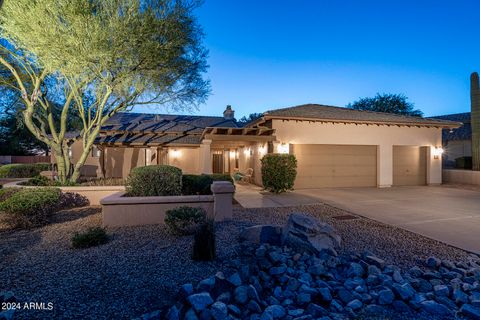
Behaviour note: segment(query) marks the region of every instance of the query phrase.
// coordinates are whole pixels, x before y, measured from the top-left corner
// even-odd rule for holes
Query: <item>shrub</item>
[[[153,166],[137,167],[132,170],[127,180],[127,196],[138,196],[142,197],[151,196],[169,196],[180,195],[182,190],[182,170],[176,167],[165,165],[157,165]]]
[[[98,227],[93,228],[89,228],[86,232],[81,233],[77,233],[73,236],[71,240],[73,248],[89,248],[95,246],[101,245],[106,243],[109,241],[109,237],[104,228]]]
[[[192,234],[197,230],[198,226],[206,221],[206,211],[202,208],[198,207],[194,208],[194,207],[183,206],[166,211],[165,223],[170,232],[174,234],[181,235],[187,235]]]
[[[67,209],[71,208],[87,206],[90,204],[88,198],[82,195],[77,193],[67,192],[63,192],[60,197],[58,204],[58,208],[61,209]]]
[[[12,195],[2,202],[0,204],[0,209],[4,222],[12,228],[28,228],[45,224],[48,220],[49,215],[58,209],[58,205],[61,195],[60,189],[54,188],[29,188],[27,189],[22,189]]]
[[[202,224],[196,232],[194,236],[193,252],[192,256],[193,260],[198,261],[211,261],[215,259],[216,252],[215,235],[215,229],[213,221],[208,221]]]
[[[472,157],[471,157],[463,156],[465,157],[460,157],[455,159],[455,168],[460,169],[472,169]]]
[[[124,186],[126,181],[122,178],[97,178],[95,179],[91,179],[85,180],[80,182],[80,185],[85,186]]]
[[[294,155],[288,154],[266,154],[261,160],[262,168],[261,166],[262,177],[262,181],[265,189],[272,192],[279,193],[284,192],[291,189],[292,191],[297,172],[297,161]]]
[[[27,181],[20,183],[20,185],[31,186],[47,186],[52,185],[52,181],[46,177],[42,176],[37,176],[32,178],[31,178]]]
[[[0,203],[11,197],[14,194],[22,190],[21,188],[11,187],[13,188],[8,188],[0,189]]]
[[[5,165],[0,167],[0,178],[29,178],[37,176],[41,173],[39,172],[50,170],[51,165],[48,163],[38,163],[34,164],[11,164]]]
[[[203,174],[199,175],[183,175],[182,180],[182,195],[208,195],[212,194],[210,186],[215,181],[228,181],[232,183],[234,182],[231,176],[226,174]]]

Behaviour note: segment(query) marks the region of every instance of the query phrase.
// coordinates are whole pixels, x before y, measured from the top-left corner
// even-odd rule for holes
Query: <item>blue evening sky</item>
[[[227,104],[232,104],[238,118],[249,113],[307,103],[314,103],[344,106],[360,97],[373,96],[377,93],[403,93],[428,116],[469,111],[469,76],[472,71],[480,71],[480,1],[445,0],[422,1],[317,0],[271,0],[206,0],[197,14],[206,34],[205,43],[210,52],[208,77],[211,81],[212,93],[205,105],[195,114],[220,115]]]

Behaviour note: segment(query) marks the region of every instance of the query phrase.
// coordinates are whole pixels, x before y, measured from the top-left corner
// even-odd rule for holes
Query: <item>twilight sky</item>
[[[416,0],[393,1],[349,0],[206,0],[197,14],[206,34],[205,43],[210,52],[208,77],[211,81],[212,93],[208,100],[196,114],[220,115],[228,103],[235,109],[237,118],[250,113],[307,103],[316,103],[343,106],[361,97],[372,96],[378,93],[404,93],[426,116],[469,111],[469,76],[472,71],[480,71],[480,1],[476,0]]]

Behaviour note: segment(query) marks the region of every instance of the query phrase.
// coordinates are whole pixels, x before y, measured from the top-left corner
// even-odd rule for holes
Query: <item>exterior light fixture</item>
[[[442,147],[435,147],[433,150],[434,159],[439,159],[439,158],[443,153],[444,151]]]
[[[265,148],[266,149],[265,145],[261,145],[258,147],[258,151],[260,155],[262,155],[266,153],[266,152]]]
[[[289,152],[289,144],[287,143],[282,143],[280,144],[279,144],[277,148],[279,153],[284,154],[288,154]]]
[[[181,156],[181,152],[179,150],[175,149],[174,149],[171,154],[172,154],[172,158],[175,159],[179,158]]]

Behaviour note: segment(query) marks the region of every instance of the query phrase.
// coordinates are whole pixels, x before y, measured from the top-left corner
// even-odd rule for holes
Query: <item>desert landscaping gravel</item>
[[[164,227],[158,225],[107,229],[112,241],[104,245],[90,249],[76,250],[70,248],[70,240],[73,234],[101,224],[100,208],[83,208],[66,211],[58,214],[54,223],[45,227],[27,231],[0,231],[0,291],[12,291],[20,302],[53,302],[54,310],[21,310],[16,312],[14,319],[129,319],[170,304],[179,286],[188,282],[196,282],[214,274],[239,253],[238,234],[243,227],[259,224],[269,224],[284,225],[290,212],[304,212],[332,224],[342,236],[342,252],[360,252],[369,251],[386,261],[406,269],[433,255],[443,260],[466,261],[474,257],[466,252],[416,234],[356,216],[351,219],[352,214],[329,206],[318,205],[286,208],[246,209],[236,206],[233,221],[217,225],[217,258],[215,262],[192,262],[191,257],[192,237],[175,238],[167,233]],[[348,216],[346,220],[333,218]]]

